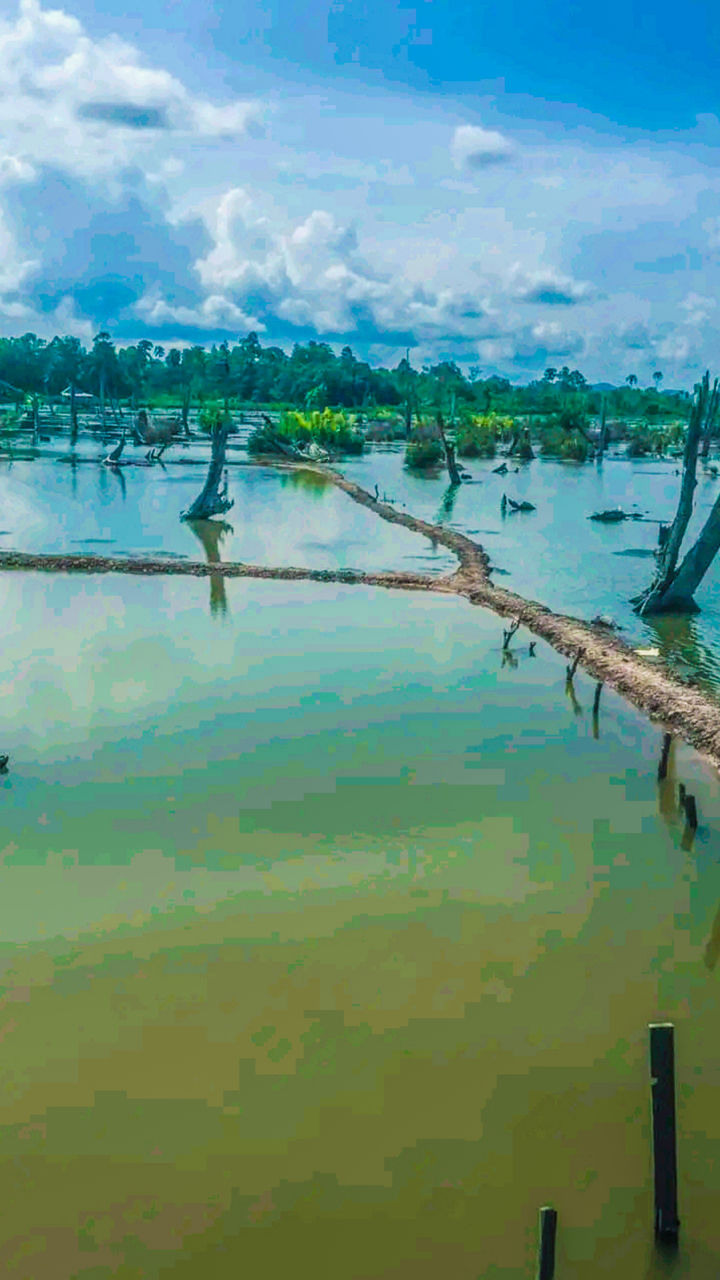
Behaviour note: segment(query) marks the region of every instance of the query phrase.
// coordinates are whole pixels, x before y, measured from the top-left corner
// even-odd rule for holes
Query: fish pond
[[[720,794],[716,774],[690,749],[675,743],[666,784],[656,783],[662,733],[606,688],[593,718],[593,685],[578,673],[574,702],[565,695],[565,661],[541,642],[532,658],[521,633],[503,658],[500,620],[456,597],[301,582],[226,581],[224,614],[212,613],[206,579],[17,573],[0,576],[3,639],[0,748],[11,753],[10,773],[0,779],[2,888],[0,899],[0,1190],[0,1272],[16,1280],[310,1275],[320,1280],[508,1280],[533,1276],[537,1207],[550,1202],[559,1210],[557,1277],[666,1276],[668,1264],[654,1252],[647,1022],[676,1023],[681,1242],[672,1275],[704,1280],[716,1277],[720,1138],[717,967],[720,950]],[[78,527],[63,518],[36,539],[115,536],[126,550],[140,546],[153,498],[128,527],[111,475],[104,517],[78,471],[78,499],[64,489],[65,511],[87,510]],[[286,562],[297,558],[305,528],[326,538],[329,497],[302,493],[305,526],[291,524]],[[689,839],[676,808],[678,780],[696,794],[701,826]],[[257,475],[278,516],[299,492]],[[162,499],[168,512],[186,502],[179,482]],[[384,564],[389,550],[369,540],[362,553]]]

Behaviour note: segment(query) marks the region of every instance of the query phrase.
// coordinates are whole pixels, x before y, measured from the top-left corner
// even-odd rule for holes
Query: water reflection
[[[203,546],[208,564],[221,564],[220,545],[225,537],[233,531],[233,526],[226,521],[207,520],[189,521],[185,522]],[[227,614],[228,609],[225,586],[225,576],[220,573],[210,573],[210,611],[212,616]]]
[[[565,692],[569,699],[574,713],[577,717],[583,714],[583,708],[577,698],[573,678],[569,675],[566,677]]]
[[[435,523],[442,525],[446,521],[452,518],[460,487],[461,486],[451,484],[446,489],[442,499],[438,513],[435,519]]]
[[[704,954],[704,959],[706,967],[711,971],[716,967],[718,959],[720,956],[720,905],[714,918],[710,937],[707,943]]]
[[[319,472],[308,470],[296,470],[289,472],[278,472],[281,486],[300,491],[305,495],[316,500],[322,498],[331,486],[331,482]]]
[[[644,622],[652,633],[661,658],[681,674],[700,676],[703,680],[712,681],[716,675],[717,662],[713,655],[701,638],[696,621],[694,616],[686,615],[663,614],[644,618]]]

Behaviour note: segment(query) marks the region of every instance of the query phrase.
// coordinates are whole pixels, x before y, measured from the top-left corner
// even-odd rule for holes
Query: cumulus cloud
[[[0,124],[5,140],[19,143],[18,150],[27,153],[29,163],[55,162],[62,154],[68,167],[77,172],[104,171],[131,158],[146,137],[148,145],[159,131],[184,139],[220,137],[231,138],[259,131],[263,111],[256,102],[214,103],[194,95],[176,78],[163,69],[146,65],[136,47],[112,37],[92,40],[78,20],[64,11],[43,8],[38,0],[22,0],[16,18],[0,22],[0,60],[4,87],[0,100]]]
[[[507,161],[515,154],[513,145],[505,136],[498,132],[471,125],[462,125],[455,129],[451,144],[451,153],[456,169],[478,169]]]
[[[226,192],[208,223],[215,245],[196,265],[203,286],[245,310],[249,309],[269,330],[273,319],[325,335],[359,328],[389,333],[454,335],[480,332],[491,320],[489,303],[467,287],[438,289],[411,280],[401,271],[386,270],[362,251],[355,227],[341,223],[328,210],[314,210],[293,226],[274,225],[257,208],[247,191],[237,188]]]
[[[594,297],[596,292],[588,282],[575,281],[571,277],[549,271],[525,274],[518,267],[511,273],[510,286],[513,296],[522,302],[548,306],[572,306],[589,300]]]

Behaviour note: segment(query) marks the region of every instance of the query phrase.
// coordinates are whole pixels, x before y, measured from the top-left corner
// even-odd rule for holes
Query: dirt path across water
[[[150,557],[125,558],[82,554],[42,554],[0,551],[0,570],[162,575],[215,576],[330,582],[457,594],[504,617],[518,619],[525,628],[571,659],[580,653],[579,667],[597,680],[610,686],[668,731],[686,740],[720,769],[720,706],[701,690],[689,687],[663,665],[649,662],[606,628],[558,613],[492,583],[490,561],[484,549],[463,534],[429,523],[375,499],[362,488],[331,468],[258,459],[261,466],[271,462],[280,470],[312,470],[384,520],[404,526],[452,550],[460,564],[454,573],[440,576],[399,572],[365,572],[348,569],[328,570],[250,565],[230,562],[211,564],[186,560],[168,560]]]

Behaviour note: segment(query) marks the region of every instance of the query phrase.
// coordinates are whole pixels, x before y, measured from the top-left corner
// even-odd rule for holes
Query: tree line
[[[171,404],[182,407],[185,422],[190,405],[216,401],[231,405],[276,405],[305,411],[348,408],[371,415],[377,410],[393,410],[409,422],[424,413],[455,418],[467,413],[598,415],[604,398],[606,411],[615,417],[651,419],[671,415],[687,418],[690,406],[689,393],[660,393],[660,372],[653,373],[654,385],[640,389],[636,375],[627,375],[622,386],[606,391],[591,388],[580,370],[547,368],[542,376],[520,387],[497,375],[484,376],[477,366],[464,373],[452,360],[414,368],[408,351],[395,368],[373,367],[345,346],[337,356],[329,344],[317,341],[295,344],[290,354],[275,345],[263,347],[254,331],[234,343],[167,349],[146,339],[121,347],[103,330],[87,349],[75,336],[57,336],[47,341],[30,332],[18,338],[0,338],[0,397],[7,402],[22,397],[54,397],[66,393],[91,395],[101,401],[128,401],[134,406]]]

